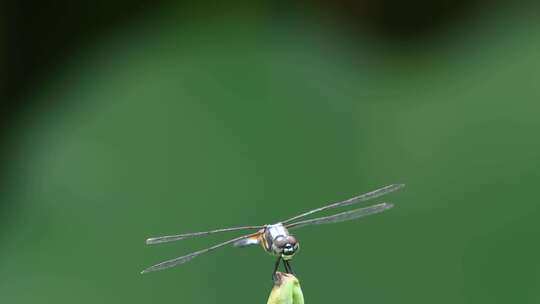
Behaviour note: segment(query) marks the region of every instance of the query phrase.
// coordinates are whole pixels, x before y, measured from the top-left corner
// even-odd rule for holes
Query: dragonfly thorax
[[[289,234],[288,229],[280,223],[266,226],[263,237],[262,244],[266,251],[274,255],[279,256],[286,260],[292,259],[292,258],[299,248],[299,244],[295,237]]]

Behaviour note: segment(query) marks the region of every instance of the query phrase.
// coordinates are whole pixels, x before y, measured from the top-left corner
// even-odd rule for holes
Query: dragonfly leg
[[[283,263],[285,270],[286,273],[290,273],[287,261],[285,260],[283,260]]]
[[[293,271],[289,261],[287,260],[283,260],[286,271],[286,272],[294,275],[294,271]]]
[[[272,278],[275,282],[276,276],[276,274],[278,270],[281,260],[282,259],[279,255],[275,263],[272,275]]]

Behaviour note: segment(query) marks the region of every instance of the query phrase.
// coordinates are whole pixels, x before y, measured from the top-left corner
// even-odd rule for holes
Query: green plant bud
[[[285,273],[277,272],[274,281],[274,285],[268,299],[267,304],[304,304],[304,300],[302,291],[298,279],[294,275]]]

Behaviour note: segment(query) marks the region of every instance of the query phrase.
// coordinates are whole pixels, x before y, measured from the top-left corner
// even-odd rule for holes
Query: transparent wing
[[[337,202],[315,209],[309,211],[298,215],[284,221],[281,223],[285,224],[312,214],[318,212],[334,208],[346,206],[366,201],[374,198],[379,197],[388,193],[396,191],[404,187],[404,184],[392,184],[376,190],[356,196],[352,198],[343,201]]]
[[[144,269],[141,273],[145,273],[157,271],[177,266],[187,262],[198,256],[235,242],[239,240],[247,238],[252,237],[259,233],[254,233],[256,234],[251,234],[235,238],[218,244],[211,247],[200,250],[174,259],[168,260]]]
[[[333,215],[329,216],[312,219],[305,220],[290,224],[286,226],[288,229],[292,229],[310,225],[333,223],[343,222],[382,212],[389,209],[393,207],[393,204],[385,203],[375,205],[371,206],[347,211]]]
[[[190,233],[175,235],[164,236],[148,238],[146,241],[146,244],[155,244],[175,241],[190,238],[209,235],[216,233],[233,231],[244,230],[261,229],[265,226],[244,226],[242,227],[235,227],[219,229],[211,230],[212,231],[198,232]]]

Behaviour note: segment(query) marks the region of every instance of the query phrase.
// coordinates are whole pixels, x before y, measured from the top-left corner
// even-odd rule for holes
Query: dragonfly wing
[[[242,230],[259,229],[263,228],[263,226],[244,226],[242,227],[233,227],[229,228],[217,229],[209,231],[189,233],[176,235],[162,236],[149,238],[146,240],[146,244],[156,244],[175,241],[190,238],[209,235],[211,234],[225,232]]]
[[[289,229],[299,228],[304,226],[322,224],[343,222],[382,212],[389,209],[393,207],[393,204],[385,203],[375,205],[371,206],[347,211],[333,215],[312,219],[305,220],[290,224],[286,226]]]
[[[309,211],[298,215],[284,221],[281,223],[288,223],[294,221],[312,214],[318,212],[334,208],[347,206],[358,203],[366,201],[398,190],[404,187],[404,184],[392,184],[367,193],[362,194],[346,200],[334,203],[315,209]]]
[[[244,239],[252,237],[257,234],[251,234],[239,237],[215,245],[211,247],[200,250],[186,255],[169,260],[160,263],[144,269],[141,273],[145,273],[157,271],[177,266],[185,263],[191,260],[196,257],[214,250],[224,246],[238,241]]]

